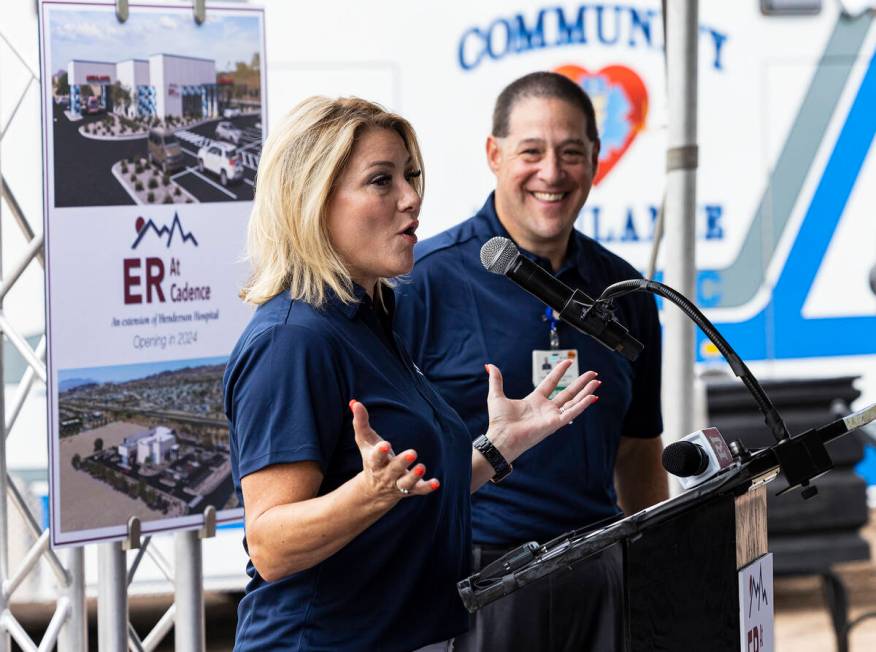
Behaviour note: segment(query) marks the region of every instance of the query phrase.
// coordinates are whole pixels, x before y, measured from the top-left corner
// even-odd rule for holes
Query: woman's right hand
[[[349,403],[353,416],[354,435],[363,461],[363,470],[360,475],[366,492],[374,499],[392,505],[404,497],[428,495],[440,488],[440,482],[435,478],[424,480],[426,469],[422,462],[410,467],[417,459],[417,452],[411,448],[395,456],[389,442],[383,439],[370,425],[367,409],[362,403],[354,400]]]

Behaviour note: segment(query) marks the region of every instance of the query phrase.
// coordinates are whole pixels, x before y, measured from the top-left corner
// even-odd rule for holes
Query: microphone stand
[[[458,584],[458,591],[467,609],[472,612],[540,578],[562,569],[612,544],[637,535],[649,524],[665,521],[706,497],[730,493],[740,495],[750,488],[770,481],[783,471],[789,484],[780,494],[802,487],[802,497],[807,500],[818,492],[809,482],[830,470],[833,464],[825,444],[876,420],[876,403],[847,416],[792,437],[780,415],[760,384],[745,364],[714,326],[691,301],[673,289],[661,283],[644,279],[633,279],[612,284],[591,305],[581,304],[581,319],[607,324],[613,319],[612,306],[614,299],[634,292],[643,291],[661,296],[678,306],[716,346],[751,393],[777,443],[751,453],[739,442],[729,443],[736,463],[705,482],[675,497],[627,517],[612,517],[612,523],[600,522],[565,534],[541,545],[533,541],[520,546]]]
[[[725,358],[736,376],[740,378],[752,395],[764,417],[766,423],[777,443],[790,438],[786,425],[762,387],[747,366],[714,326],[691,301],[670,287],[658,282],[644,279],[632,279],[615,283],[607,287],[588,310],[610,311],[614,299],[638,291],[648,292],[663,297],[677,306],[695,323],[718,349]]]
[[[703,332],[718,349],[727,361],[734,373],[748,389],[764,417],[764,421],[778,444],[768,448],[787,478],[789,485],[781,494],[802,486],[802,498],[807,499],[817,494],[817,488],[809,485],[810,481],[831,469],[833,464],[825,446],[825,442],[815,429],[792,438],[782,418],[761,385],[744,362],[714,326],[691,301],[670,287],[655,281],[644,279],[632,279],[615,283],[607,287],[591,306],[586,309],[585,315],[594,311],[598,316],[610,315],[613,302],[616,298],[639,291],[647,292],[663,297],[680,308]]]

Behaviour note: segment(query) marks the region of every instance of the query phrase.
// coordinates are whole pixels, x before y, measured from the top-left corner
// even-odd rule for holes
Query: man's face
[[[496,209],[501,221],[513,239],[526,249],[538,254],[551,247],[565,246],[574,222],[587,198],[596,172],[599,144],[589,140],[586,134],[586,117],[580,109],[565,101],[555,98],[529,97],[518,100],[513,106],[509,119],[508,135],[501,138],[489,137],[487,143],[488,162],[496,177]]]

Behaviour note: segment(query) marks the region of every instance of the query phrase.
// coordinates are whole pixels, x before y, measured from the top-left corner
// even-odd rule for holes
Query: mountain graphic
[[[176,212],[173,221],[170,227],[166,226],[158,227],[152,219],[144,221],[142,217],[138,218],[136,223],[137,237],[130,248],[136,249],[143,238],[150,232],[154,232],[157,237],[162,238],[167,235],[166,247],[170,248],[174,234],[178,232],[183,243],[190,241],[194,246],[198,246],[197,238],[190,232],[186,233]]]

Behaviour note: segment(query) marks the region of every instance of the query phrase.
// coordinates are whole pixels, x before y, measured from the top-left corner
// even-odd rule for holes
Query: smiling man
[[[493,236],[511,237],[523,253],[566,283],[595,297],[610,283],[639,276],[633,267],[573,227],[589,193],[598,164],[599,144],[592,102],[582,89],[566,77],[540,71],[515,80],[498,96],[486,148],[488,163],[496,178],[496,187],[476,216],[418,245],[412,281],[400,283],[396,325],[418,366],[464,419],[474,441],[487,430],[487,416],[482,406],[489,385],[484,362],[495,363],[503,372],[508,396],[525,396],[561,359],[574,359],[573,369],[595,369],[603,382],[598,403],[543,444],[518,458],[510,475],[481,489],[472,497],[473,559],[477,570],[524,541],[543,542],[567,532],[635,512],[667,497],[667,480],[661,466],[660,333],[655,303],[651,295],[633,294],[616,301],[616,316],[646,348],[634,364],[556,319],[551,310],[505,278],[485,271],[479,261],[480,246]],[[564,573],[557,573],[479,611],[470,633],[456,640],[454,650],[610,650],[621,649],[622,567],[620,550],[610,550]]]

